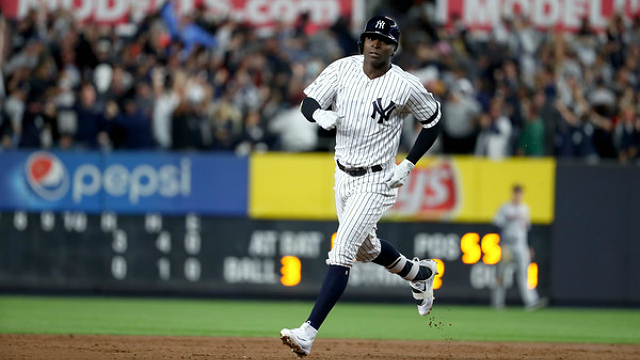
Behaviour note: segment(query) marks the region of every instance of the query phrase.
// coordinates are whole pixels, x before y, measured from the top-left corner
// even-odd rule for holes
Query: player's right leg
[[[288,346],[300,357],[307,355],[310,351],[318,330],[344,291],[347,285],[350,269],[354,262],[358,251],[368,234],[380,218],[382,214],[390,205],[389,197],[376,193],[351,192],[348,179],[337,177],[336,186],[336,202],[340,224],[337,233],[334,245],[328,255],[327,263],[329,267],[315,304],[307,321],[301,327],[294,329],[283,329],[280,334],[284,344]]]
[[[330,265],[325,277],[314,306],[306,322],[302,324],[299,328],[281,330],[280,337],[285,345],[289,346],[294,353],[301,357],[308,355],[311,349],[313,342],[317,336],[318,330],[346,288],[349,276],[350,268],[336,265]]]
[[[280,338],[284,344],[290,347],[292,352],[293,352],[300,357],[303,357],[309,354],[318,331],[311,326],[309,322],[306,322],[298,328],[290,329],[282,329],[280,333]]]
[[[493,287],[491,290],[491,304],[494,309],[500,310],[505,307],[506,295],[505,278],[506,274],[507,262],[503,258],[496,266],[495,282]]]

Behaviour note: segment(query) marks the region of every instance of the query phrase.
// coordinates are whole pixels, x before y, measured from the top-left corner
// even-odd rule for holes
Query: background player
[[[492,291],[492,305],[499,310],[505,306],[506,288],[506,277],[510,275],[510,271],[515,265],[515,274],[518,287],[526,308],[532,310],[546,305],[547,299],[540,299],[536,290],[527,288],[527,275],[528,267],[531,261],[531,250],[528,244],[527,234],[531,224],[529,207],[523,200],[523,187],[517,183],[512,189],[512,196],[511,200],[502,205],[494,216],[494,222],[500,229],[500,243],[502,250],[501,261],[497,264],[496,275],[496,284]]]
[[[399,187],[403,185],[417,162],[433,144],[440,131],[440,105],[416,77],[391,64],[391,58],[398,49],[400,30],[396,22],[388,17],[372,17],[367,23],[358,43],[361,54],[340,59],[329,65],[304,91],[307,97],[302,101],[301,110],[305,118],[327,130],[337,128],[335,152],[336,168],[334,189],[339,226],[335,243],[326,260],[329,267],[313,309],[307,321],[299,328],[281,330],[282,341],[301,357],[308,354],[319,329],[326,317],[346,288],[351,267],[355,261],[376,263],[409,281],[421,315],[428,315],[433,303],[433,280],[437,264],[432,260],[406,259],[393,245],[376,237],[377,223],[384,212],[395,203]],[[396,166],[395,158],[399,143],[403,120],[410,112],[424,126],[405,160]]]

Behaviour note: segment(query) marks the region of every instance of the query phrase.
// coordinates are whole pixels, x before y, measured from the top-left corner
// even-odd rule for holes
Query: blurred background
[[[0,291],[236,297],[314,298],[325,272],[324,260],[337,226],[333,196],[333,134],[307,122],[298,111],[304,89],[331,61],[357,53],[356,41],[367,18],[379,14],[391,16],[401,25],[401,44],[393,62],[417,76],[442,103],[444,132],[400,192],[398,202],[379,225],[379,236],[392,241],[408,256],[439,258],[440,273],[436,293],[438,301],[489,304],[490,289],[495,285],[495,266],[501,255],[491,220],[515,183],[523,184],[533,223],[529,236],[534,256],[528,275],[529,285],[556,305],[640,305],[640,233],[640,6],[637,1],[596,0],[592,1],[356,0],[213,0],[82,1],[0,0]],[[411,302],[403,281],[374,266],[356,264],[345,298]],[[408,152],[420,129],[418,121],[406,119],[399,152]],[[508,304],[522,304],[517,291],[509,279]]]

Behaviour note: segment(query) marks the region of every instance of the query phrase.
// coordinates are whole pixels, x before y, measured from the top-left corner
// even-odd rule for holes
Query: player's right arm
[[[311,122],[317,122],[319,126],[326,130],[330,130],[334,128],[337,124],[343,117],[343,116],[334,111],[324,110],[321,109],[319,103],[314,99],[310,97],[306,97],[303,101],[301,105],[301,111],[307,120]]]
[[[500,228],[503,228],[506,224],[507,221],[505,211],[505,206],[501,206],[495,215],[493,219],[493,223]]]
[[[301,112],[308,121],[313,122],[317,122],[320,126],[326,130],[333,129],[342,117],[337,112],[326,110],[333,105],[337,94],[340,67],[344,59],[341,59],[334,62],[325,68],[315,80],[310,85],[305,88],[304,92],[307,96],[303,101],[301,105]]]

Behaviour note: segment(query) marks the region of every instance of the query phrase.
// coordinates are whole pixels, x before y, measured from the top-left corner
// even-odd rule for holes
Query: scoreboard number
[[[472,233],[467,233],[462,236],[460,242],[460,247],[463,254],[462,257],[462,262],[465,264],[472,265],[478,262],[482,259],[483,263],[490,265],[497,264],[501,258],[501,247],[499,246],[500,236],[495,233],[489,233],[484,235],[481,240],[478,233]]]
[[[285,256],[281,258],[281,272],[282,276],[280,280],[282,285],[289,287],[298,285],[301,280],[301,271],[302,267],[300,259],[294,256]]]

